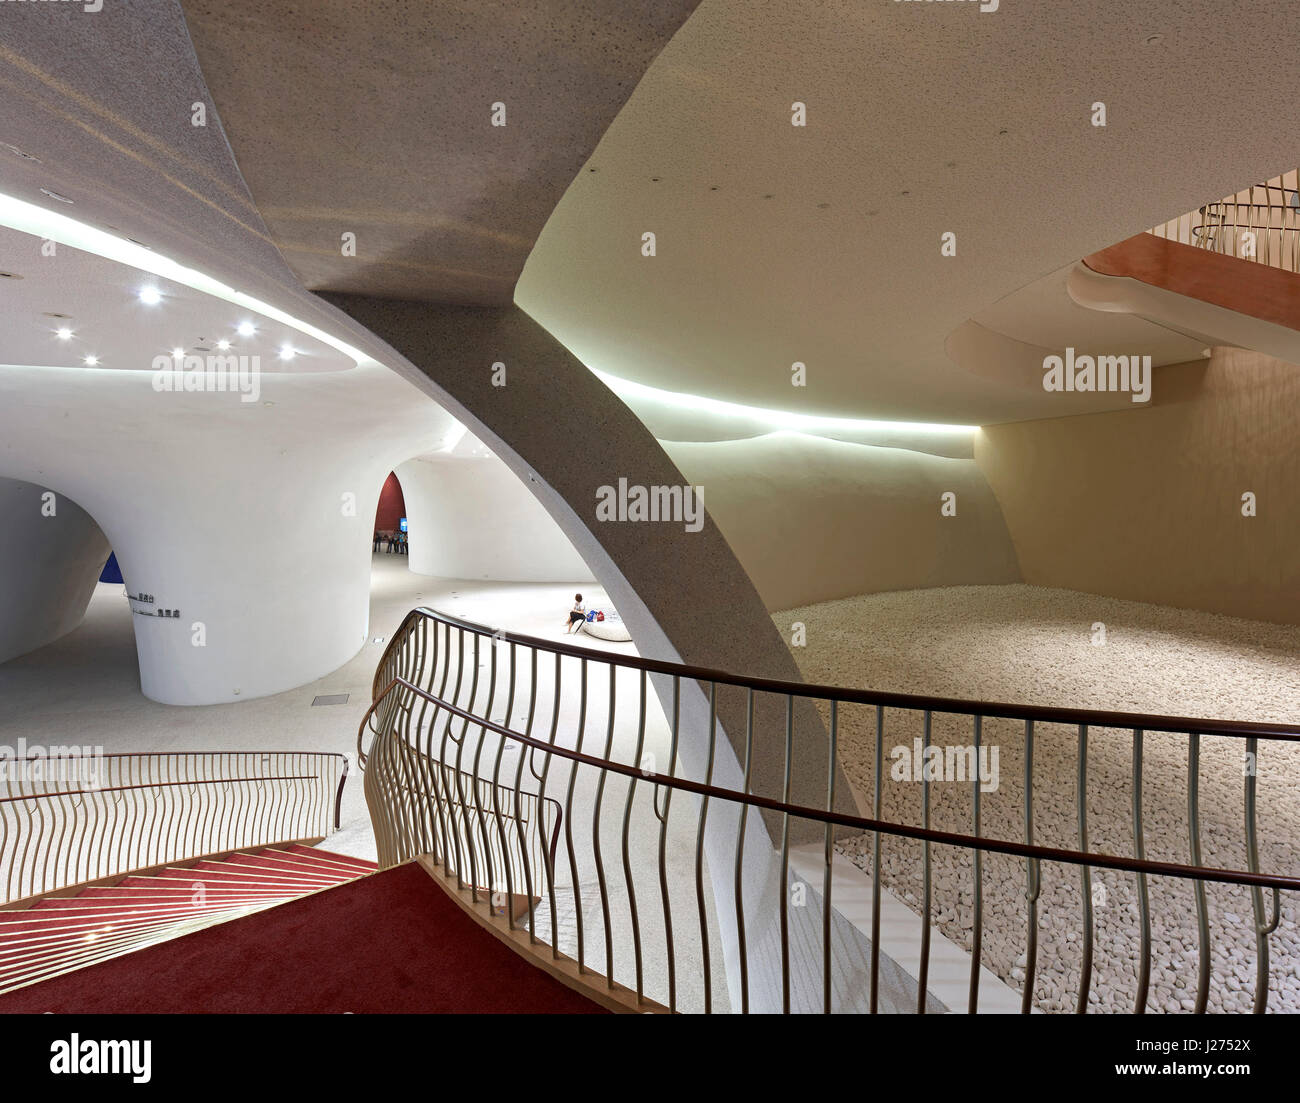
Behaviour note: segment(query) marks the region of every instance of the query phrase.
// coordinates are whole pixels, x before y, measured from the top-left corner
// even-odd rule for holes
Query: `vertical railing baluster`
[[[881,832],[877,828],[873,833],[871,947],[871,977],[869,1010],[872,1015],[878,1013],[882,881],[881,864]],[[874,766],[873,818],[880,822],[882,815],[883,738],[884,706],[878,705],[876,709],[876,728]]]
[[[531,862],[523,825],[521,785],[525,760],[531,752],[530,744],[524,743],[520,745],[516,767],[514,785],[514,817],[523,868],[528,905],[529,944],[536,945],[536,906],[533,893],[534,885]],[[525,738],[531,738],[535,713],[537,666],[537,650],[530,646],[530,683],[529,700],[524,733]],[[511,640],[511,655],[512,677],[516,661],[515,654],[516,644]],[[538,833],[543,832],[540,804],[536,816]]]
[[[822,934],[823,938],[823,1014],[830,1014],[832,1009],[831,956],[832,865],[833,859],[833,825],[828,821],[825,826]],[[830,703],[830,714],[826,809],[827,813],[834,812],[835,792],[835,777],[837,758],[838,712],[838,700],[832,699]]]
[[[644,997],[643,986],[643,958],[636,892],[630,856],[629,839],[632,810],[638,779],[633,775],[628,780],[622,832],[622,856],[625,882],[627,887],[630,919],[632,929],[637,1000],[639,1004]],[[637,736],[634,754],[634,764],[641,769],[646,727],[647,693],[647,673],[642,669],[639,676],[639,699]]]
[[[782,1011],[787,1015],[790,1011],[789,925],[788,909],[790,892],[789,875],[789,811],[782,811],[781,875],[780,880],[780,927],[782,994]],[[787,806],[790,802],[792,775],[793,715],[793,695],[787,694],[785,747],[784,754],[783,801]]]
[[[614,985],[614,971],[612,923],[609,906],[600,836],[601,824],[601,812],[608,771],[601,767],[597,783],[594,810],[592,816],[592,836],[594,860],[601,901],[605,946],[607,986],[611,989]],[[609,662],[609,697],[607,734],[603,757],[608,763],[612,753],[614,733],[616,702],[616,664]]]
[[[571,872],[575,906],[575,917],[577,933],[577,965],[579,974],[585,973],[585,942],[579,870],[573,836],[573,822],[572,805],[579,766],[577,762],[569,759],[569,778],[564,809],[564,819],[566,846]],[[588,660],[585,656],[579,659],[580,669],[580,696],[576,750],[581,752],[585,735],[588,693]]]
[[[562,678],[561,653],[555,651],[554,695],[548,745],[554,748],[557,738]],[[539,809],[544,806],[551,762],[553,755],[548,751],[544,752],[544,762],[541,773],[537,774],[533,756],[533,749],[529,750],[529,768],[539,782],[538,801]],[[557,915],[555,888],[554,864],[552,863],[549,880],[549,903],[553,959],[559,957]],[[579,903],[575,899],[575,907]]]
[[[1041,885],[1041,871],[1037,858],[1026,857],[1027,881],[1026,898],[1027,902],[1026,966],[1024,988],[1022,995],[1022,1014],[1028,1014],[1032,1011],[1038,940],[1038,902]],[[1024,808],[1023,815],[1025,840],[1027,845],[1033,846],[1033,750],[1034,720],[1025,720],[1024,754]]]
[[[925,1014],[928,989],[928,976],[931,941],[932,889],[932,873],[931,842],[927,839],[922,843],[923,890],[922,919],[917,1014]],[[921,763],[922,789],[922,826],[928,830],[931,825],[930,804],[929,751],[931,740],[932,714],[928,709],[923,712],[923,747]]]
[[[1140,958],[1138,972],[1135,1014],[1145,1014],[1148,1000],[1151,962],[1151,922],[1148,881],[1146,873],[1138,871],[1136,875],[1137,882],[1140,925]],[[1135,859],[1145,861],[1145,837],[1143,813],[1143,729],[1135,728],[1133,734],[1132,769],[1132,813]]]
[[[982,887],[982,850],[977,844],[973,849],[973,913],[971,971],[969,985],[968,1014],[977,1014],[978,1005],[982,951],[982,922],[983,910]],[[982,716],[974,715],[975,775],[973,781],[973,835],[978,839],[981,834],[981,778]]]
[[[703,881],[704,847],[710,799],[706,793],[700,800],[695,857],[695,873],[697,908],[701,937],[701,959],[704,994],[704,1010],[706,1014],[712,1012],[712,990],[711,957],[707,921],[707,907]],[[709,731],[708,756],[704,781],[704,785],[712,785],[715,760],[717,728],[717,685],[711,682],[709,688]]]
[[[1256,971],[1256,985],[1252,1010],[1254,1014],[1266,1013],[1269,995],[1268,986],[1270,967],[1268,937],[1276,927],[1280,918],[1280,895],[1276,888],[1272,889],[1274,912],[1274,918],[1271,924],[1267,922],[1262,886],[1252,886],[1251,890],[1257,954]],[[1259,873],[1257,822],[1258,738],[1251,736],[1246,743],[1246,755],[1244,809],[1247,861],[1247,869],[1253,873]]]
[[[1199,949],[1197,994],[1195,1002],[1195,1014],[1204,1014],[1207,1005],[1211,966],[1210,941],[1205,882],[1198,879],[1193,884],[1196,905]],[[1198,867],[1202,865],[1201,850],[1199,804],[1199,775],[1200,735],[1195,733],[1189,733],[1188,756],[1188,794],[1189,844],[1191,864]]]
[[[652,795],[653,808],[660,823],[658,854],[658,865],[661,897],[664,917],[666,960],[670,1012],[676,1013],[676,987],[675,952],[671,906],[671,899],[666,870],[667,829],[673,788],[670,784],[664,788],[663,812],[658,809],[658,785]],[[673,674],[672,679],[672,697],[670,722],[669,777],[674,777],[680,727],[680,675]]]
[[[749,805],[742,801],[739,811],[734,878],[734,883],[739,963],[739,975],[741,994],[741,1014],[749,1013],[748,957],[746,937],[743,880],[743,862],[745,835]],[[754,689],[746,686],[746,715],[742,794],[748,795],[750,789],[752,761],[754,706]]]
[[[1083,921],[1083,943],[1079,990],[1076,1011],[1080,1014],[1086,1013],[1091,985],[1094,943],[1094,919],[1092,893],[1091,868],[1083,864],[1080,869]],[[1088,726],[1081,723],[1078,727],[1078,749],[1076,787],[1078,845],[1080,852],[1088,853],[1087,785],[1088,771]]]

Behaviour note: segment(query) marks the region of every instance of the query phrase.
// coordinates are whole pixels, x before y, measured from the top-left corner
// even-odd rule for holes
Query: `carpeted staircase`
[[[11,991],[323,890],[375,872],[376,864],[297,843],[282,847],[265,848],[127,876],[113,884],[95,885],[43,897],[25,909],[0,911],[0,993]]]

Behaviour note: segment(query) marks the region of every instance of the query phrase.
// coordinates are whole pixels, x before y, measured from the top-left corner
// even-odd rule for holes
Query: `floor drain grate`
[[[346,704],[349,699],[349,694],[345,693],[343,694],[319,695],[315,697],[312,702],[312,706],[326,706]]]

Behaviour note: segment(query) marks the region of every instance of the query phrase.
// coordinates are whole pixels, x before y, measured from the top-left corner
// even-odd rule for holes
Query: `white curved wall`
[[[591,582],[593,574],[562,530],[523,483],[502,461],[492,456],[448,458],[410,460],[396,468],[406,506],[410,542],[409,567],[414,573],[451,578],[544,582]]]
[[[94,587],[111,550],[106,538],[91,516],[69,499],[57,496],[47,504],[45,487],[0,477],[0,663],[46,645],[80,625]]]
[[[704,443],[662,442],[666,451],[691,482],[703,486],[705,504],[770,610],[781,610],[863,593],[940,586],[1007,583],[1021,580],[1016,554],[996,497],[973,459],[944,457],[902,448],[885,448],[781,431],[752,439]],[[941,494],[955,493],[956,515],[946,517],[941,510]]]
[[[412,388],[378,365],[316,375],[262,375],[260,402],[246,403],[233,392],[155,392],[150,371],[0,367],[0,473],[52,487],[63,502],[76,501],[96,519],[115,552],[130,594],[154,594],[155,603],[132,603],[138,613],[178,609],[178,617],[135,616],[134,620],[142,692],[151,699],[175,706],[220,703],[279,693],[321,678],[354,657],[368,636],[371,527],[382,482],[397,460],[434,447],[450,419],[431,402],[412,402]]]

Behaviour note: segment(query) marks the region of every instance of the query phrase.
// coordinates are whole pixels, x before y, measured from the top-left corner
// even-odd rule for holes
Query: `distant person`
[[[373,546],[372,550],[374,553],[378,553],[380,549],[380,545],[382,541],[382,533],[376,529],[373,539]]]
[[[585,623],[586,617],[586,612],[581,593],[575,594],[575,603],[568,615],[566,630],[566,634],[571,634],[576,630],[576,626]]]

